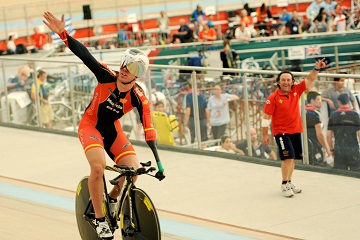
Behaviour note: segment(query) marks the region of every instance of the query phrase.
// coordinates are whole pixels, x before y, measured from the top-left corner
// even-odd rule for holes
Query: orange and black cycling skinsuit
[[[104,148],[113,161],[117,163],[122,157],[136,154],[132,145],[126,136],[122,129],[119,119],[135,107],[137,108],[144,129],[146,141],[156,140],[156,132],[152,124],[149,102],[141,88],[135,83],[133,87],[127,92],[120,92],[115,84],[119,73],[110,69],[104,64],[99,63],[90,53],[85,46],[70,36],[65,30],[63,33],[59,34],[61,38],[73,53],[82,60],[85,65],[93,72],[99,84],[95,88],[91,103],[89,104],[79,125],[78,135],[85,152],[94,147],[99,147]]]

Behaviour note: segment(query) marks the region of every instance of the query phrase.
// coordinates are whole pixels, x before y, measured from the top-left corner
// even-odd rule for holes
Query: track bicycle
[[[109,198],[107,190],[105,176],[103,176],[104,188],[103,201],[102,208],[106,219],[113,233],[120,227],[123,240],[160,240],[161,236],[159,220],[156,210],[149,196],[141,189],[136,187],[131,177],[146,174],[161,180],[165,177],[163,174],[158,174],[162,169],[161,162],[158,162],[159,171],[156,175],[149,174],[157,169],[151,166],[151,161],[145,163],[140,163],[142,167],[136,169],[123,165],[106,166],[106,170],[119,173],[118,176],[110,181],[111,184],[119,187],[119,179],[124,176],[124,182],[117,202],[116,213],[114,217],[110,215]],[[99,240],[96,230],[95,217],[95,213],[93,209],[88,187],[88,175],[79,182],[76,194],[76,202],[75,207],[77,223],[80,235],[83,240]]]

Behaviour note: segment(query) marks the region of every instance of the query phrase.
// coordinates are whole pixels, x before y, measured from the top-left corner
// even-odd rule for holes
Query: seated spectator
[[[14,39],[15,41],[15,37],[14,35],[10,35],[8,39],[7,46],[7,54],[15,54],[16,52],[16,45]]]
[[[256,30],[254,28],[253,21],[252,17],[248,15],[248,13],[246,9],[242,9],[240,12],[240,23],[244,23],[245,24],[245,28],[250,32],[252,36],[256,36]]]
[[[198,34],[199,30],[200,30],[199,27],[206,23],[207,23],[206,17],[204,12],[203,11],[201,6],[199,5],[197,5],[196,9],[195,9],[190,17],[190,23],[191,21],[194,25],[194,29],[196,34]]]
[[[243,151],[237,148],[235,144],[233,142],[231,138],[232,137],[227,136],[223,136],[222,138],[221,136],[221,146],[215,148],[214,151],[221,152],[237,154],[241,155],[245,155]]]
[[[210,28],[214,28],[215,26],[213,20],[213,15],[208,15],[208,18],[207,23],[209,27]]]
[[[268,146],[264,146],[260,140],[258,139],[258,135],[256,130],[254,128],[250,128],[250,134],[252,150],[252,155],[253,157],[257,157],[267,159],[277,160],[277,157],[275,152]],[[235,146],[246,154],[244,155],[248,155],[248,145],[247,141],[243,141]]]
[[[302,22],[299,18],[298,16],[298,12],[294,10],[292,13],[292,17],[291,20],[286,23],[286,27],[288,35],[289,34],[300,34],[301,32],[302,26]]]
[[[235,39],[236,39],[242,42],[249,42],[251,38],[251,34],[249,30],[245,28],[245,23],[243,22],[241,22],[237,28],[236,27],[234,35]]]
[[[193,37],[193,32],[190,28],[186,23],[185,19],[180,19],[180,26],[178,30],[179,31],[174,32],[172,40],[172,44],[173,43],[177,40],[175,39],[178,38],[182,44],[183,43],[190,41]]]
[[[346,31],[346,17],[343,13],[340,5],[337,5],[335,9],[335,16],[333,22],[333,27],[332,25],[333,31],[343,32]]]
[[[273,35],[280,35],[280,36],[285,34],[286,32],[286,23],[291,20],[292,16],[288,11],[287,7],[284,7],[280,16],[279,22],[273,31]]]
[[[118,39],[118,43],[120,46],[121,47],[128,47],[130,46],[130,42],[131,36],[130,37],[131,31],[130,29],[129,31],[129,25],[126,23],[125,23],[122,29],[119,30],[117,35]]]
[[[263,30],[268,30],[267,27],[267,23],[272,20],[272,15],[269,8],[264,4],[266,3],[262,3],[262,5],[256,10],[257,18],[256,22],[260,30],[265,29]]]
[[[318,17],[314,19],[314,24],[311,32],[318,33],[327,32],[329,31],[328,24],[326,22],[326,16],[322,15],[319,15]]]
[[[43,49],[43,46],[47,43],[48,39],[47,35],[43,33],[40,32],[38,27],[35,27],[34,29],[34,33],[35,34],[31,35],[31,41],[32,45],[33,45],[38,49]]]
[[[208,24],[206,22],[204,25],[203,23],[203,28],[199,33],[198,37],[198,41],[201,42],[215,41],[217,37],[216,34],[216,32],[214,28],[209,28]]]

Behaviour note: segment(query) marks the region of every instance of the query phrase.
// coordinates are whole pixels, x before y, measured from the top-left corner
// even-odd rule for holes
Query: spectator
[[[287,7],[283,7],[282,12],[280,18],[280,22],[285,25],[288,21],[290,21],[292,17],[290,13],[289,14],[288,9]]]
[[[338,96],[339,108],[338,110],[332,113],[329,119],[327,134],[327,141],[329,145],[331,151],[334,158],[334,168],[337,169],[360,171],[359,138],[360,140],[360,121],[359,114],[351,109],[349,105],[349,95],[343,93]],[[333,146],[332,137],[334,137],[334,144]]]
[[[288,35],[289,34],[300,34],[301,32],[302,25],[302,21],[300,20],[298,16],[298,13],[295,9],[292,13],[292,16],[291,20],[286,23],[286,27]]]
[[[168,17],[166,16],[164,11],[161,11],[160,14],[160,16],[157,21],[159,29],[160,41],[168,44],[169,42],[169,35],[170,31],[169,26],[170,22]]]
[[[227,136],[223,136],[222,138],[221,136],[221,146],[214,149],[214,151],[221,152],[237,154],[241,155],[245,155],[244,152],[236,147],[231,138],[232,137]]]
[[[129,29],[129,25],[126,23],[125,23],[122,29],[119,30],[117,35],[118,39],[118,43],[120,47],[128,47],[130,46],[130,42],[131,36],[130,37],[131,31]]]
[[[40,28],[36,27],[34,29],[34,33],[35,34],[31,35],[32,45],[33,45],[38,49],[43,49],[43,46],[47,43],[48,39],[47,35],[43,33],[40,33],[39,29]]]
[[[15,37],[14,35],[10,35],[8,39],[7,46],[7,54],[15,54],[16,52],[16,45],[14,39],[15,41]]]
[[[201,141],[207,141],[208,139],[207,129],[210,127],[210,113],[207,105],[207,101],[205,96],[199,92],[197,93],[198,103],[199,117],[200,123]],[[191,135],[191,143],[193,143],[195,139],[195,131],[196,133],[195,127],[194,108],[191,84],[188,84],[189,90],[189,92],[186,96],[186,106],[184,120],[184,132],[186,135],[188,130],[187,127],[188,127],[190,131]],[[203,148],[205,148],[205,145],[203,145]]]
[[[307,19],[311,22],[316,18],[320,10],[320,8],[327,8],[326,4],[322,1],[324,0],[315,0],[307,7],[306,11],[306,15]]]
[[[322,124],[320,111],[322,103],[321,96],[318,92],[312,91],[307,94],[307,104],[305,108],[306,112],[307,135],[308,137],[309,161],[311,165],[319,165],[323,166],[325,163],[325,159],[322,148],[326,151],[328,157],[331,153],[326,143],[325,138],[322,131]]]
[[[328,25],[326,21],[327,17],[326,13],[325,15],[317,15],[319,16],[315,18],[314,21],[312,32],[317,33],[328,32],[329,30]]]
[[[249,42],[251,38],[251,34],[249,30],[247,28],[246,30],[245,23],[243,22],[241,22],[237,28],[235,30],[234,37],[241,42]]]
[[[168,111],[165,105],[165,102],[159,101],[157,101],[154,105],[154,111],[159,112],[166,113],[169,119],[170,127],[171,127],[170,131],[173,133],[174,133],[179,130],[179,124],[177,119],[175,115],[171,114]]]
[[[245,29],[246,29],[250,32],[252,36],[256,36],[256,30],[254,28],[253,21],[252,17],[248,15],[248,11],[246,9],[242,9],[240,12],[240,23],[244,23],[245,25]]]
[[[257,131],[253,128],[250,128],[250,135],[252,150],[252,155],[253,157],[257,157],[267,159],[277,160],[277,157],[275,152],[268,146],[263,145],[260,140],[259,142]],[[244,152],[247,157],[248,155],[248,145],[247,141],[244,141],[236,145],[236,147]]]
[[[50,128],[52,127],[53,115],[53,110],[49,102],[48,97],[48,92],[45,87],[44,85],[46,80],[46,72],[42,70],[39,70],[38,72],[36,84],[37,84],[37,90],[34,83],[32,86],[31,95],[31,99],[36,100],[36,90],[38,91],[38,97],[40,104],[40,116],[41,124],[47,126],[45,127]]]
[[[189,39],[193,39],[192,38],[193,33],[189,26],[187,25],[185,19],[180,19],[180,26],[178,30],[179,31],[174,32],[172,40],[172,43],[175,43],[177,38],[179,39],[181,43],[184,43],[191,40]]]
[[[257,18],[257,22],[256,20],[259,30],[263,30],[267,31],[267,23],[272,20],[272,15],[268,6],[267,7],[265,3],[261,3],[263,4],[256,10]]]
[[[236,52],[235,50],[231,49],[230,42],[231,41],[227,39],[223,41],[223,48],[220,53],[220,60],[221,58],[223,68],[233,68],[237,69],[238,68],[238,64],[237,61],[239,60],[239,56]],[[236,75],[236,73],[228,72],[223,72],[223,75],[232,75],[232,76]]]
[[[337,102],[338,97],[341,93],[345,93],[349,95],[350,100],[352,104],[353,109],[355,109],[356,105],[356,100],[352,92],[348,88],[344,86],[345,84],[345,78],[337,78],[337,76],[327,90],[323,91],[321,95],[323,101],[327,102],[329,111],[329,116],[332,112],[336,111],[339,108],[338,101]]]
[[[209,27],[210,28],[214,28],[215,26],[213,20],[213,15],[208,15],[208,18],[207,23]]]
[[[320,59],[316,64],[313,70],[299,83],[295,85],[295,80],[291,72],[287,71],[283,71],[277,76],[276,81],[278,86],[277,90],[267,97],[264,109],[264,114],[261,125],[262,127],[262,143],[266,146],[271,142],[268,133],[270,123],[272,123],[272,133],[275,138],[278,147],[280,158],[282,161],[281,167],[282,179],[281,191],[284,197],[292,197],[296,193],[300,193],[301,189],[295,187],[291,180],[294,169],[295,159],[302,159],[302,155],[301,132],[303,132],[300,114],[299,100],[303,92],[307,89],[311,89],[313,82],[317,79],[318,73],[321,69],[326,67],[324,59]]]
[[[227,125],[230,121],[229,106],[229,102],[238,100],[239,98],[238,96],[226,93],[222,93],[221,88],[219,85],[215,85],[213,89],[213,96],[210,97],[208,102],[208,106],[210,113],[210,123],[213,136],[213,139],[219,139],[223,136],[224,136]]]
[[[8,79],[7,88],[9,93],[17,91],[26,91],[29,93],[30,93],[32,85],[33,82],[31,78],[29,78],[30,72],[30,70],[31,69],[23,67],[25,68],[21,68],[17,76],[14,76]]]
[[[199,30],[200,25],[201,26],[205,23],[207,22],[205,14],[200,5],[197,5],[196,9],[195,9],[190,17],[190,23],[191,21],[194,25],[195,31],[197,35]]]
[[[346,31],[346,17],[343,13],[340,5],[337,5],[335,11],[335,16],[333,22],[333,30],[335,31],[342,32]]]
[[[217,37],[216,34],[216,32],[214,28],[209,28],[208,24],[206,23],[204,24],[203,25],[203,29],[199,32],[198,39],[199,42],[204,42],[215,41]]]
[[[335,15],[335,9],[338,4],[336,1],[332,0],[324,0],[325,10],[327,14],[329,17]]]
[[[282,10],[281,16],[280,17],[280,21],[278,25],[277,24],[277,29],[274,30],[277,32],[273,32],[273,35],[277,35],[276,34],[280,35],[284,35],[286,32],[286,26],[287,22],[289,22],[292,18],[292,16],[288,11],[287,7],[284,7]]]

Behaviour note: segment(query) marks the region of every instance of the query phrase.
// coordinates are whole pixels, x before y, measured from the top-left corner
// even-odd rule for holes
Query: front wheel
[[[158,216],[155,208],[151,200],[147,194],[142,190],[138,188],[133,188],[131,191],[132,219],[130,222],[129,205],[129,196],[126,196],[123,201],[121,207],[120,215],[121,231],[123,240],[135,240],[139,239],[150,240],[160,240],[161,238],[160,226]]]
[[[93,221],[95,218],[95,214],[91,203],[89,191],[88,186],[88,181],[89,177],[84,177],[79,183],[77,189],[75,201],[75,208],[77,224],[80,235],[83,240],[100,240],[95,230],[95,225]]]

